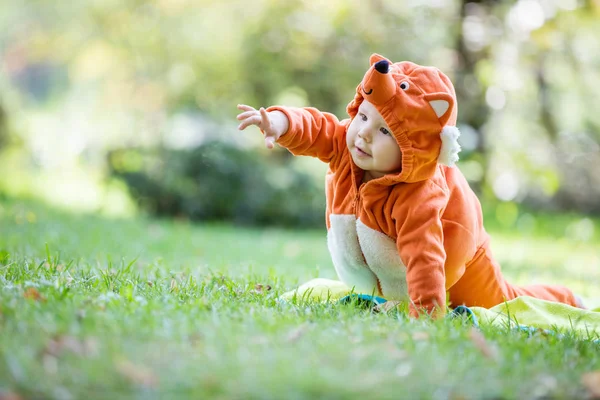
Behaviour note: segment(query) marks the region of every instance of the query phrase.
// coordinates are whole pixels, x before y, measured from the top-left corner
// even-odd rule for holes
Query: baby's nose
[[[371,139],[372,133],[371,134],[371,129],[367,128],[364,128],[359,131],[359,136],[364,140],[368,143]]]

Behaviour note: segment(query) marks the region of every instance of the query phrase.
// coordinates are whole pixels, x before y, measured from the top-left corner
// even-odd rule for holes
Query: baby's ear
[[[447,93],[441,92],[439,93],[428,94],[424,97],[429,103],[439,120],[441,127],[445,126],[449,119],[454,105],[454,99]]]

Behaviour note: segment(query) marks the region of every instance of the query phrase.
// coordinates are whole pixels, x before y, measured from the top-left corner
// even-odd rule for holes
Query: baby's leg
[[[508,301],[520,296],[529,296],[545,300],[563,303],[577,307],[581,306],[571,291],[567,287],[556,285],[538,285],[518,286],[509,284],[504,278],[499,265],[493,257],[488,243],[481,247],[467,267],[465,273],[454,286],[449,289],[451,305],[455,306],[463,304],[467,306],[478,306],[486,308],[490,308],[505,301]]]

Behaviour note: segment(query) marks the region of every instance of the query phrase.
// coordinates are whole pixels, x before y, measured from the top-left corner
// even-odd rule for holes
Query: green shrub
[[[151,150],[133,149],[123,149],[111,152],[108,157],[112,175],[125,181],[141,208],[155,215],[186,217],[192,220],[212,220],[227,221],[245,225],[273,225],[303,227],[315,227],[324,225],[325,199],[323,185],[308,175],[292,168],[282,160],[265,159],[259,154],[243,150],[223,142],[213,141],[190,150],[155,149]]]

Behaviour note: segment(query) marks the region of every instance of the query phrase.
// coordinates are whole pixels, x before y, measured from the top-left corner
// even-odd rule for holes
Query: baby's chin
[[[355,165],[362,169],[366,169],[366,165],[365,160],[359,157],[354,154],[354,153],[355,150],[350,152],[351,156],[352,159]]]

